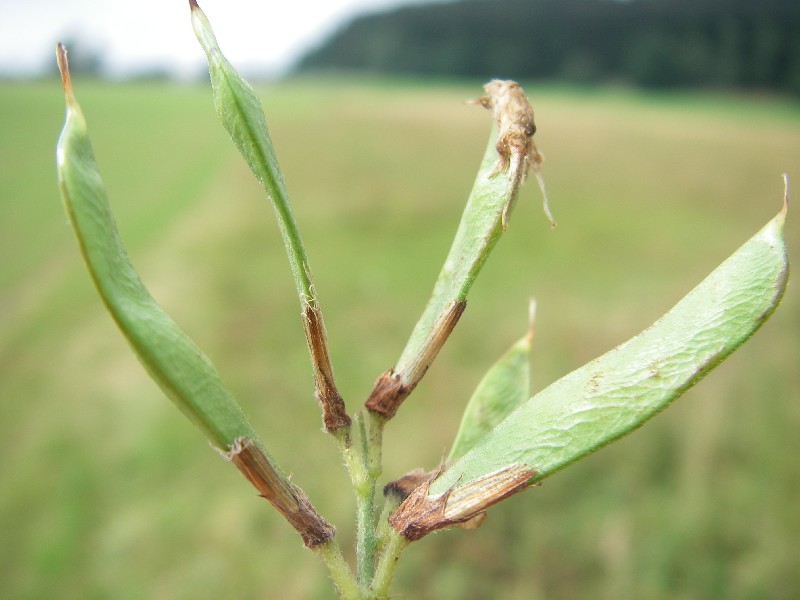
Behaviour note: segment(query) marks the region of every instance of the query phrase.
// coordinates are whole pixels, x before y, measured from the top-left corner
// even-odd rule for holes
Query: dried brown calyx
[[[391,496],[397,499],[399,503],[405,500],[414,490],[436,477],[440,472],[439,470],[431,471],[426,471],[421,468],[417,468],[401,477],[386,484],[383,489],[383,493],[385,497]]]
[[[260,495],[270,502],[300,534],[306,546],[312,548],[331,539],[335,533],[335,528],[324,520],[315,509],[302,490],[293,484],[284,476],[278,472],[258,446],[249,438],[237,438],[225,455],[258,491]]]
[[[376,381],[365,404],[366,408],[374,413],[381,415],[385,420],[393,417],[400,405],[409,395],[420,381],[453,330],[466,307],[466,301],[451,301],[442,311],[433,325],[429,334],[420,347],[413,360],[408,363],[405,368],[397,371],[391,369],[383,373]]]
[[[498,128],[498,136],[496,147],[499,157],[494,174],[508,171],[513,157],[521,162],[521,176],[526,178],[531,161],[542,160],[532,139],[536,131],[533,109],[519,84],[510,80],[493,80],[484,85],[485,96],[478,98],[475,102],[492,111]]]
[[[322,409],[324,427],[327,432],[334,432],[344,427],[350,427],[351,420],[346,411],[345,404],[336,387],[331,363],[328,351],[325,332],[319,308],[315,305],[307,304],[303,312],[303,325],[312,359],[315,383],[315,395]]]
[[[428,480],[411,492],[389,519],[390,525],[407,540],[415,541],[433,531],[454,525],[468,523],[479,524],[486,509],[492,505],[530,486],[529,482],[535,473],[534,469],[522,463],[515,463],[463,485],[455,487],[437,497],[429,497],[428,492],[432,480]]]
[[[383,493],[386,498],[391,498],[397,507],[420,486],[436,478],[441,473],[443,466],[438,469],[433,471],[426,471],[420,468],[415,469],[398,479],[388,483],[384,486]],[[481,511],[468,520],[452,524],[455,526],[464,529],[474,529],[480,527],[486,518],[486,511]]]
[[[544,198],[544,211],[552,226],[556,226],[550,210],[545,186],[540,170],[544,158],[537,148],[533,138],[536,131],[533,109],[520,85],[513,80],[493,80],[484,85],[485,95],[471,102],[492,110],[498,129],[498,136],[496,147],[499,157],[492,176],[509,171],[512,188],[511,197],[502,215],[502,224],[504,231],[507,227],[507,218],[516,196],[519,185],[524,182],[532,166]]]

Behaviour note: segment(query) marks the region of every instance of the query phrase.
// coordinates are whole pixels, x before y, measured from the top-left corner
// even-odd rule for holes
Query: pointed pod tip
[[[778,236],[782,235],[788,213],[789,201],[789,178],[787,173],[783,173],[782,177],[784,185],[784,189],[781,208],[777,215],[770,221],[770,226]]]
[[[196,36],[202,47],[210,59],[212,54],[220,50],[208,18],[200,7],[196,0],[189,0],[192,26]]]
[[[536,299],[532,297],[529,302],[529,327],[527,336],[527,340],[529,344],[533,341],[535,334],[535,320],[537,305]]]
[[[789,196],[789,178],[787,173],[783,173],[782,177],[784,182],[783,206],[781,210],[781,213],[784,218],[788,212]]]
[[[784,232],[789,203],[789,183],[788,174],[783,173],[782,177],[784,185],[784,189],[781,208],[774,218],[769,221],[762,231],[771,246],[776,244],[785,248]]]
[[[59,71],[61,76],[62,84],[68,102],[72,102],[74,100],[74,96],[72,88],[68,62],[67,49],[60,41],[57,45],[56,54]]]

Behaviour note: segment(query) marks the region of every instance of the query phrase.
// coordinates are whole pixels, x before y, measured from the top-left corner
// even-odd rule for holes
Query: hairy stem
[[[350,473],[356,499],[357,519],[357,538],[356,542],[357,574],[359,583],[366,586],[372,578],[374,570],[376,547],[375,495],[376,481],[380,471],[380,436],[375,440],[372,434],[373,426],[372,422],[367,426],[363,411],[355,416],[359,439],[359,454],[355,455],[353,451],[354,445],[344,448],[346,464]],[[372,464],[377,453],[378,469]]]
[[[383,431],[386,421],[382,416],[371,411],[367,411],[366,416],[366,424],[367,436],[366,440],[367,448],[367,469],[368,475],[374,484],[382,473],[382,453]]]
[[[375,486],[373,481],[366,481],[360,489],[356,489],[357,517],[357,573],[358,581],[362,584],[366,584],[371,580],[374,571],[376,543],[375,512],[374,508]]]
[[[389,598],[389,590],[400,555],[409,543],[403,536],[393,529],[391,531],[377,565],[371,588],[372,593],[374,598]]]
[[[332,540],[317,546],[313,549],[322,560],[326,566],[337,589],[342,600],[363,600],[364,596],[355,579],[337,544]]]

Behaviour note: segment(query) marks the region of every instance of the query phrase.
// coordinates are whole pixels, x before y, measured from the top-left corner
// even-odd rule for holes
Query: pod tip
[[[62,84],[64,91],[68,98],[72,98],[73,96],[72,88],[69,70],[67,51],[66,47],[60,42],[57,45],[56,53],[58,66],[62,81]]]
[[[535,319],[537,306],[537,302],[535,298],[531,298],[529,302],[529,327],[527,337],[528,344],[533,341],[535,334]]]
[[[788,211],[789,195],[789,178],[787,173],[783,173],[782,176],[784,184],[783,207],[781,211],[785,217]]]
[[[189,0],[189,4],[191,9],[193,10],[195,9],[199,9],[199,6],[196,0]]]

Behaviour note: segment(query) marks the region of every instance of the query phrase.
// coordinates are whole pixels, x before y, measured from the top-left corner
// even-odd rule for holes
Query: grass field
[[[60,88],[56,82],[0,85],[0,560],[0,595],[5,598],[300,599],[333,597],[324,570],[284,521],[213,451],[151,383],[104,312],[83,269],[55,184],[53,147],[64,116]],[[533,374],[537,390],[646,327],[774,215],[780,207],[783,171],[800,187],[800,106],[775,99],[525,86],[534,105],[557,230],[549,231],[534,184],[524,188],[506,234],[474,288],[466,314],[433,368],[387,430],[385,475],[391,479],[417,466],[433,467],[448,448],[466,399],[488,365],[525,330],[529,295],[540,301]],[[759,334],[674,406],[640,431],[492,510],[484,528],[432,535],[406,551],[393,588],[397,597],[427,600],[621,598],[653,599],[750,598],[794,599],[800,595],[800,509],[800,295],[792,282],[782,305]],[[136,266],[155,295],[214,360],[271,450],[338,530],[339,541],[351,551],[353,502],[334,444],[321,431],[294,291],[270,208],[216,120],[207,88],[148,84],[103,84],[77,81],[76,86],[122,233]],[[480,83],[436,86],[407,82],[297,82],[262,89],[264,105],[323,304],[339,386],[351,411],[362,403],[375,377],[395,362],[444,258],[486,142],[491,115],[461,102],[480,93]],[[793,259],[800,257],[799,216],[790,212],[787,232]]]

